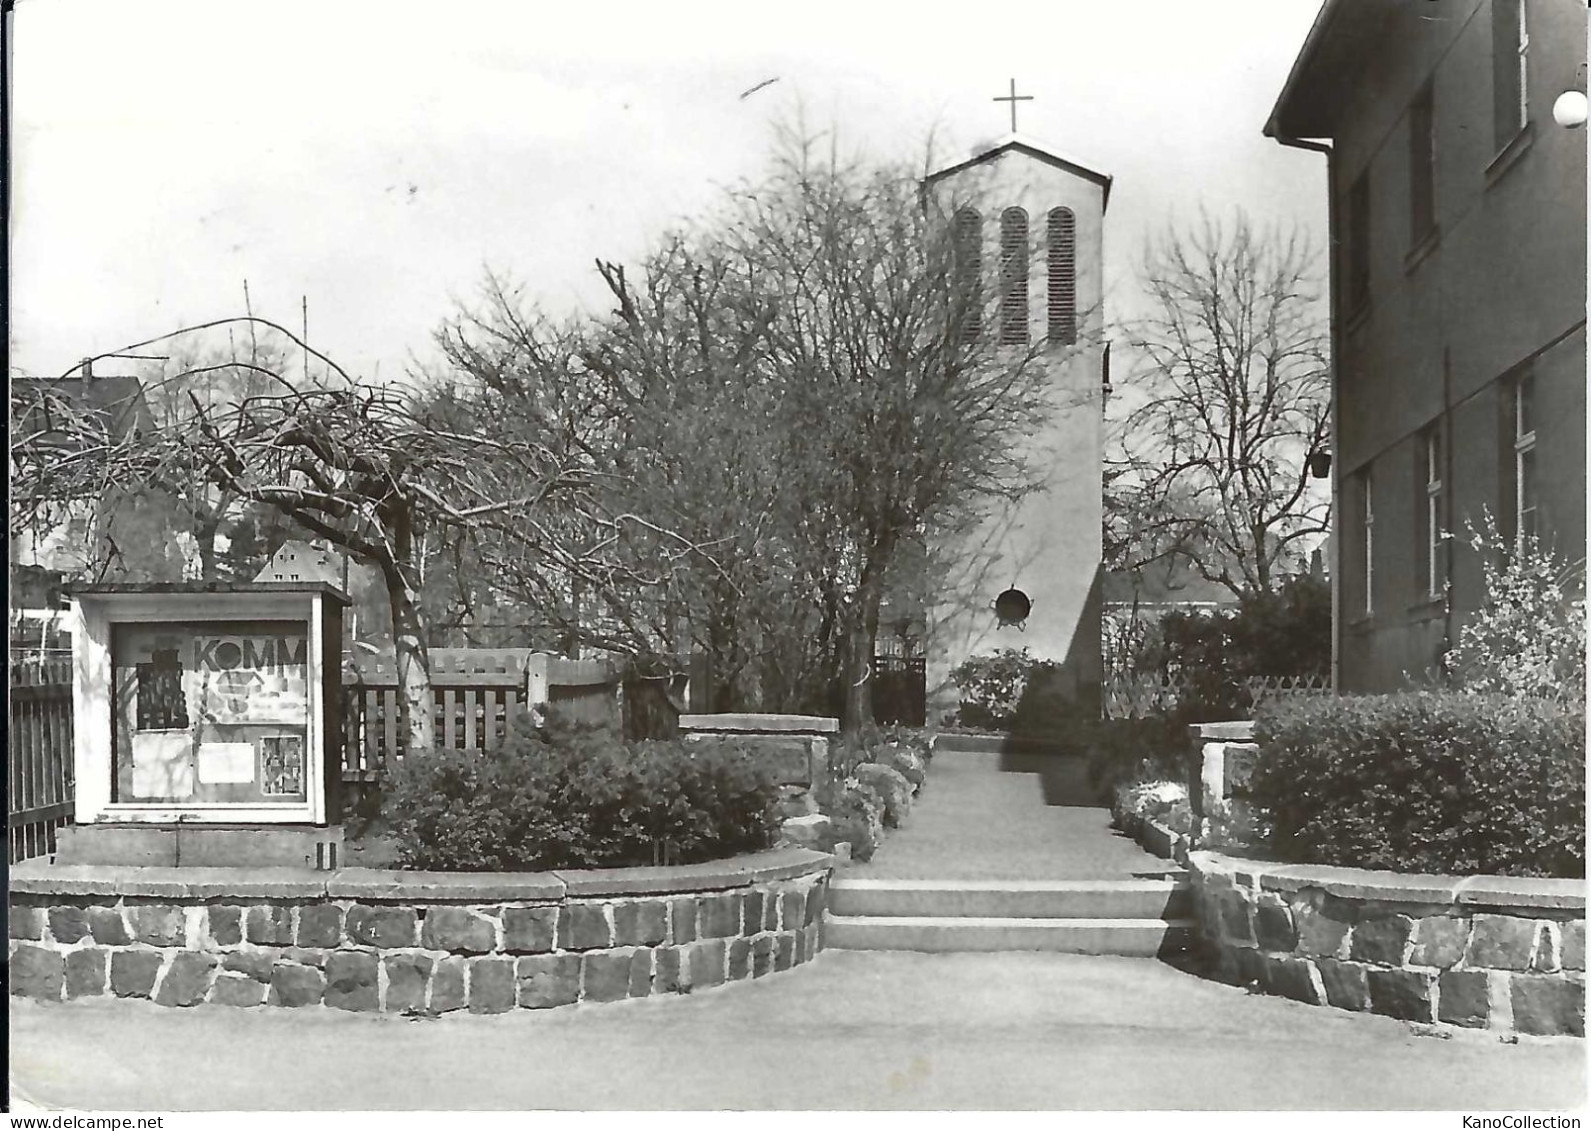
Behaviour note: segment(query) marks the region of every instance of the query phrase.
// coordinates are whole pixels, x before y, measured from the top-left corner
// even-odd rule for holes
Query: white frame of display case
[[[285,592],[85,593],[72,597],[70,615],[74,633],[74,717],[75,821],[79,824],[124,823],[325,824],[326,814],[323,643],[322,622],[327,593],[303,590]],[[215,802],[184,804],[116,803],[111,800],[113,765],[113,667],[111,649],[113,627],[126,624],[195,623],[249,620],[307,622],[306,802],[295,804],[262,804]]]

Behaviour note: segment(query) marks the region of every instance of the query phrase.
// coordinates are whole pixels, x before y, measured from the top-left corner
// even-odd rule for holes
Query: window
[[[1346,213],[1346,239],[1343,268],[1344,304],[1350,315],[1368,300],[1370,267],[1370,200],[1368,171],[1353,183],[1348,195]]]
[[[1058,208],[1048,213],[1048,334],[1051,341],[1069,345],[1076,343],[1076,288],[1075,265],[1076,247],[1075,218],[1070,209]]]
[[[1371,472],[1367,469],[1361,475],[1362,529],[1362,561],[1360,574],[1363,586],[1362,614],[1366,617],[1372,616],[1374,610],[1373,597],[1374,570],[1373,566],[1374,552],[1374,524],[1373,483]]]
[[[1409,111],[1411,243],[1417,245],[1432,233],[1435,227],[1435,143],[1433,93],[1431,85],[1427,84],[1412,104]]]
[[[954,218],[954,232],[956,281],[963,307],[961,326],[961,337],[964,342],[976,341],[982,334],[982,289],[981,284],[982,262],[982,217],[975,209],[964,208],[957,211]]]
[[[1001,216],[1001,322],[999,339],[1001,344],[1025,344],[1029,341],[1028,304],[1028,216],[1022,208],[1014,207],[1004,210]]]
[[[1514,428],[1514,492],[1515,540],[1520,544],[1538,536],[1538,509],[1536,471],[1536,436],[1533,400],[1534,374],[1527,371],[1515,381],[1512,392]]]
[[[1528,57],[1529,39],[1525,0],[1492,0],[1493,40],[1493,80],[1495,143],[1498,148],[1504,147],[1518,135],[1528,121]]]
[[[1442,512],[1443,475],[1442,448],[1440,425],[1435,425],[1422,435],[1421,452],[1423,483],[1423,518],[1421,525],[1424,535],[1424,567],[1426,596],[1434,600],[1444,595],[1446,582],[1445,535]]]

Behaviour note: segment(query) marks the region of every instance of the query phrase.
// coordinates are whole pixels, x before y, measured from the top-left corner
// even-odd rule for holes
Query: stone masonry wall
[[[478,876],[439,878],[432,874],[338,872],[313,896],[302,879],[272,881],[257,868],[230,886],[211,869],[33,869],[12,884],[9,948],[11,994],[49,1001],[105,996],[148,998],[161,1005],[320,1006],[357,1011],[494,1013],[698,990],[790,968],[817,956],[830,857],[785,850],[782,867],[697,869],[704,890],[678,890],[692,881],[692,868],[650,869],[557,874],[528,878]],[[139,882],[107,873],[146,873]],[[158,894],[121,894],[140,887]]]
[[[1585,921],[1583,885],[1579,881],[1405,875],[1318,866],[1282,866],[1194,851],[1188,860],[1202,944],[1221,979],[1308,1003],[1383,1014],[1407,1020],[1521,1033],[1585,1035]]]

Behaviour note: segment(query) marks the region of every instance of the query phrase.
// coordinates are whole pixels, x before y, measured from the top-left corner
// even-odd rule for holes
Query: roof
[[[1326,138],[1335,136],[1337,113],[1354,87],[1363,65],[1388,43],[1407,40],[1407,28],[1394,29],[1395,23],[1409,18],[1408,5],[1399,0],[1324,0],[1264,127],[1265,137]]]
[[[349,603],[347,596],[336,586],[326,582],[215,582],[188,581],[184,582],[135,582],[99,584],[82,586],[70,585],[62,590],[71,597],[88,596],[103,598],[125,596],[158,595],[253,594],[318,594],[327,596],[345,605]]]
[[[1145,564],[1134,569],[1112,570],[1106,572],[1103,583],[1103,600],[1108,604],[1171,605],[1178,604],[1201,605],[1235,605],[1238,599],[1228,588],[1199,576],[1178,556]]]
[[[51,378],[13,378],[11,395],[13,406],[23,414],[17,425],[24,431],[56,431],[59,425],[54,418],[58,400],[65,409],[94,417],[118,440],[135,431],[151,431],[155,425],[139,378],[127,376]]]
[[[349,567],[346,556],[342,552],[316,546],[304,540],[290,539],[282,544],[254,579],[256,583],[315,581],[337,584],[342,582]]]
[[[971,156],[930,172],[923,183],[930,184],[974,166],[994,160],[1008,152],[1016,152],[1069,172],[1099,185],[1103,190],[1102,211],[1107,207],[1113,177],[1059,151],[1045,143],[1024,134],[1009,133],[1001,137],[975,146]]]

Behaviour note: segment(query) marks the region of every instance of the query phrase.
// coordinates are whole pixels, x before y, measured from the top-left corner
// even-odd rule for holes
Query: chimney
[[[83,358],[81,368],[82,376],[85,380],[94,378],[93,368],[92,367],[94,358]]]

